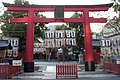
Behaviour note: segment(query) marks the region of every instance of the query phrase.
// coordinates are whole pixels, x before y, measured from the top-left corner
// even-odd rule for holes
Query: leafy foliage
[[[115,12],[118,13],[120,19],[120,0],[113,0],[114,2],[114,3],[113,7]]]
[[[58,25],[56,26],[56,30],[71,30],[71,28],[66,26],[67,25],[62,24],[64,25]]]
[[[6,37],[14,37],[19,38],[19,52],[21,53],[25,53],[26,47],[25,48],[26,44],[26,36],[27,24],[19,23],[9,23],[9,19],[12,18],[20,18],[26,16],[28,16],[28,13],[26,12],[20,12],[8,11],[4,11],[4,13],[1,17],[0,15],[0,20],[1,20],[3,24],[1,25],[1,29],[3,32],[3,36]],[[45,23],[36,23],[35,26],[35,40],[36,42],[38,37],[44,38],[43,31],[44,33],[44,29],[48,29],[45,27]],[[28,6],[29,2],[28,1],[16,0],[14,2],[15,4],[19,4],[26,5],[27,4]],[[39,17],[46,17],[42,15],[41,15],[37,12],[34,14]]]
[[[110,28],[114,28],[117,33],[120,34],[120,0],[111,0],[114,1],[114,5],[113,6],[114,10],[118,15],[118,17],[115,16],[112,20],[110,20],[108,24],[112,27]]]
[[[83,24],[81,23],[68,23],[70,27],[76,30],[76,40],[77,46],[75,47],[79,50],[83,49],[84,47],[84,35]],[[73,14],[74,15],[70,17],[72,18],[79,18],[83,15],[81,14],[76,12]]]

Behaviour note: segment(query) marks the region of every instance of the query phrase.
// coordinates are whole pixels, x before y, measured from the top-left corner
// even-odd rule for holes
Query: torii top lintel
[[[43,12],[48,11],[54,11],[54,8],[57,7],[64,7],[64,11],[83,11],[87,9],[87,10],[92,11],[104,11],[109,10],[107,9],[113,5],[113,3],[104,4],[96,5],[24,5],[18,4],[17,5],[15,4],[4,3],[3,1],[4,6],[8,8],[8,10],[15,11],[30,11],[28,10],[33,9],[35,11],[39,11]]]
[[[64,11],[78,11],[87,12],[87,15],[89,15],[88,12],[91,11],[107,11],[109,7],[110,7],[114,4],[113,3],[98,5],[27,5],[15,4],[3,3],[4,6],[7,7],[8,10],[11,11],[25,11],[30,13],[33,12],[38,11],[42,12],[49,11],[53,11],[53,12],[55,11],[55,7],[63,7],[64,9]],[[53,22],[84,22],[84,16],[83,16],[79,18],[64,18],[64,20],[57,20],[54,18],[40,18],[36,16],[34,16],[34,23],[41,22],[46,22],[44,23]],[[32,16],[27,16],[29,17],[19,18],[12,18],[11,17],[10,22],[26,23],[28,22],[28,18]],[[96,23],[98,22],[100,23],[105,22],[108,20],[105,18],[96,18],[90,17],[89,19],[92,24],[92,22]],[[33,11],[30,11],[31,10]]]

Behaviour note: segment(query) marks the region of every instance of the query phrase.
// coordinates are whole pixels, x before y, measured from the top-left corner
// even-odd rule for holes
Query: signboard
[[[110,44],[110,40],[101,40],[101,46],[106,47],[104,46],[108,46],[109,48]]]
[[[54,42],[55,44],[54,39],[45,39],[45,46],[46,48],[50,48],[51,46],[51,48],[55,47]]]
[[[45,31],[45,39],[44,43],[46,48],[51,48],[65,46],[65,45],[76,46],[76,41],[75,30],[56,30],[54,31]]]
[[[64,7],[58,6],[55,7],[54,18],[57,19],[64,19]]]
[[[54,31],[45,31],[45,38],[47,39],[54,38]]]
[[[22,60],[13,60],[13,66],[22,66]]]
[[[5,40],[9,40],[8,41],[11,45],[13,49],[9,50],[7,50],[7,55],[5,56],[10,57],[17,57],[18,55],[18,50],[19,42],[19,38],[4,38]]]
[[[118,64],[120,64],[120,59],[117,59],[116,62]]]

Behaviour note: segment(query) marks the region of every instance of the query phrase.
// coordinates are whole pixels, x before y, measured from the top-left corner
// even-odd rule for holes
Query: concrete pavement
[[[77,62],[64,62],[66,63],[60,62],[47,62],[35,61],[35,66],[36,68],[35,72],[29,73],[23,73],[17,76],[13,77],[13,80],[56,80],[56,64],[77,64]],[[96,69],[96,71],[94,72],[85,72],[83,67],[85,66],[81,64],[81,65],[79,64],[77,65],[81,67],[78,69],[78,79],[57,79],[60,80],[120,80],[120,76],[116,75],[115,75],[111,73],[104,72],[104,71],[100,69]]]

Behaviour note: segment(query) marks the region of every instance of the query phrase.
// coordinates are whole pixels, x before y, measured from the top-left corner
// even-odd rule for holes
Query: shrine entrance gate
[[[108,20],[105,18],[97,18],[89,17],[89,12],[92,11],[106,11],[114,4],[112,3],[108,4],[96,5],[21,5],[15,4],[3,3],[6,8],[10,11],[15,11],[28,12],[28,16],[21,18],[14,18],[10,19],[10,22],[19,23],[28,23],[27,32],[26,49],[25,59],[24,68],[24,72],[34,72],[34,66],[33,57],[34,41],[34,24],[39,22],[43,23],[56,22],[67,22],[67,23],[71,22],[78,23],[80,22],[84,24],[84,36],[85,52],[85,71],[95,71],[95,66],[93,54],[92,45],[92,39],[90,27],[90,23],[100,23],[105,22]],[[70,12],[72,11],[76,12],[80,11],[83,12],[83,16],[79,18],[64,18],[64,12]],[[55,13],[54,18],[40,18],[34,15],[36,11],[37,12],[48,12],[46,11],[50,11]]]

